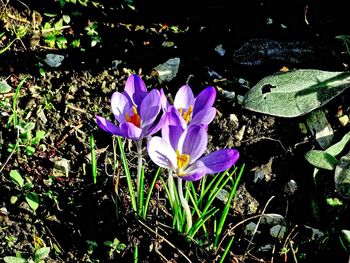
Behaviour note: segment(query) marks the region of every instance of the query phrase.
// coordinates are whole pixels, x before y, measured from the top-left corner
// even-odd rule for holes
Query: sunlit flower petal
[[[196,167],[205,167],[206,173],[211,174],[220,172],[224,171],[229,168],[233,165],[235,164],[239,157],[239,153],[237,150],[231,149],[223,149],[213,152],[208,155],[201,158],[196,162]]]
[[[208,108],[204,108],[198,112],[193,117],[191,121],[191,125],[200,124],[210,124],[213,120],[215,117],[216,113],[216,109],[213,107],[206,107]]]
[[[146,95],[142,101],[140,109],[140,115],[142,122],[141,126],[142,128],[146,128],[153,124],[159,113],[161,108],[160,99],[160,95],[158,91],[156,90],[152,90]]]
[[[214,87],[211,86],[206,88],[203,91],[199,93],[195,99],[193,111],[193,115],[195,115],[200,111],[205,108],[212,107],[214,104],[216,97],[216,91]]]
[[[124,90],[125,93],[133,104],[136,106],[140,106],[143,99],[146,95],[147,93],[147,89],[145,84],[141,77],[136,74],[133,74],[128,77]]]
[[[191,89],[188,85],[183,85],[178,91],[175,96],[174,103],[175,108],[179,110],[180,109],[184,110],[182,111],[187,111],[192,104],[193,107],[194,103],[194,97],[193,93]]]
[[[198,125],[191,125],[190,127],[185,130],[180,139],[178,145],[178,147],[181,153],[190,155],[190,164],[196,161],[198,158],[202,156],[207,146],[207,141],[208,139],[206,130],[202,127]]]
[[[186,181],[195,181],[199,180],[206,175],[206,173],[205,169],[202,169],[200,168],[195,170],[189,171],[190,172],[185,171],[185,175],[181,176],[180,178]]]
[[[147,149],[149,156],[154,163],[163,168],[170,168],[171,170],[175,170],[176,164],[176,154],[174,150],[169,144],[169,143],[162,138],[160,137],[155,136],[150,139],[147,145]]]
[[[114,134],[114,135],[123,136],[123,133],[118,126],[117,126],[105,118],[98,116],[96,116],[96,119],[98,126],[107,132]]]
[[[164,112],[165,110],[165,113],[168,109],[168,108],[170,105],[165,94],[163,89],[160,89],[161,105],[161,106]]]
[[[180,137],[184,130],[183,125],[183,119],[179,114],[175,108],[171,106],[171,107],[176,110],[171,110],[165,114],[165,121],[162,128],[161,132],[162,134],[162,138],[166,140],[167,142],[171,144],[174,149],[178,149],[177,148],[178,141]],[[177,128],[172,131],[176,133],[174,133],[170,135],[170,128],[168,128],[172,126],[176,126]]]
[[[119,92],[115,92],[112,94],[111,101],[111,109],[116,119],[119,123],[123,123],[126,122],[125,115],[126,117],[126,114],[130,113],[131,107],[131,106],[127,97],[123,94]]]
[[[137,140],[140,139],[142,132],[142,128],[141,130],[138,126],[137,128],[133,123],[125,122],[127,123],[123,123],[120,125],[120,129],[122,133],[121,137],[122,136],[133,140]]]

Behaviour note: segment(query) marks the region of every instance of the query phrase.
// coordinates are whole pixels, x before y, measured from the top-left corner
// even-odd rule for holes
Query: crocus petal
[[[168,108],[170,105],[166,96],[163,89],[160,89],[161,105],[163,111],[165,112],[169,109]]]
[[[111,101],[111,109],[116,119],[119,123],[123,123],[126,122],[125,115],[126,117],[126,113],[129,113],[131,108],[131,106],[127,97],[123,94],[119,92],[115,92],[112,94]]]
[[[147,148],[148,154],[152,161],[159,166],[163,168],[170,168],[171,170],[175,170],[176,158],[176,154],[175,152],[169,144],[163,138],[156,136],[150,139],[147,145]]]
[[[99,127],[105,131],[119,136],[123,136],[123,133],[118,126],[113,123],[105,118],[98,116],[96,116],[96,121]]]
[[[181,154],[189,154],[190,156],[190,164],[194,162],[200,157],[202,156],[207,146],[207,133],[205,129],[199,125],[192,125],[187,129],[186,129],[184,133],[181,135],[178,145]]]
[[[206,173],[211,174],[220,172],[224,171],[229,168],[233,165],[235,164],[239,157],[239,153],[237,150],[231,149],[223,149],[211,153],[208,155],[199,159],[196,163],[196,167],[205,167],[206,171]]]
[[[190,172],[186,173],[186,170],[185,173],[184,171],[185,175],[180,176],[181,179],[187,181],[195,181],[199,180],[203,177],[204,177],[206,173],[205,169],[195,169],[197,170],[193,170]]]
[[[142,101],[140,108],[141,126],[142,128],[146,128],[151,125],[153,125],[153,124],[159,113],[161,108],[159,91],[154,89],[146,95]]]
[[[206,107],[208,108],[204,108],[195,114],[192,119],[190,123],[191,125],[196,124],[208,124],[212,122],[215,117],[216,113],[216,109],[213,107]]]
[[[140,106],[143,99],[146,95],[147,93],[147,89],[145,84],[141,77],[136,74],[133,74],[128,77],[124,90],[124,91],[131,101],[135,106]]]
[[[134,140],[136,140],[140,139],[142,131],[143,130],[139,128],[132,123],[126,122],[127,123],[123,123],[120,125],[120,129],[122,133],[121,136]]]
[[[162,138],[166,140],[170,145],[172,145],[175,150],[177,149],[178,142],[180,137],[177,137],[177,135],[178,133],[170,135],[170,126],[174,126],[179,127],[177,130],[180,134],[178,136],[181,136],[184,130],[182,119],[183,120],[178,111],[172,106],[171,107],[175,109],[174,111],[170,109],[170,111],[166,113],[165,117],[165,121],[162,128],[161,132],[162,134]],[[181,134],[180,132],[180,128],[181,128]]]
[[[187,110],[190,106],[191,104],[193,107],[194,101],[194,97],[193,93],[191,89],[188,85],[183,85],[178,91],[175,96],[174,103],[174,105],[176,109],[180,109]]]
[[[143,128],[143,131],[141,136],[144,137],[150,136],[154,134],[159,131],[163,127],[165,120],[165,114],[163,114],[160,118],[158,122],[156,119],[155,124],[156,125],[150,125],[149,127]]]
[[[182,134],[183,134],[184,130],[181,126],[177,126],[169,125],[169,140],[170,144],[174,150],[178,149],[178,144]]]
[[[198,94],[195,100],[194,105],[193,111],[193,115],[196,115],[199,111],[203,109],[203,108],[212,107],[215,101],[216,95],[216,91],[214,87],[211,86],[206,88],[203,91]]]

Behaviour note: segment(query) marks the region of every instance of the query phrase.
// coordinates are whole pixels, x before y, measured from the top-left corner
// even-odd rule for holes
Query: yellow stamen
[[[129,114],[127,114],[125,115],[126,121],[132,123],[139,128],[140,128],[141,120],[139,115],[135,106],[133,106],[132,105],[133,113],[130,117]]]
[[[191,115],[193,111],[193,107],[194,106],[190,105],[189,109],[183,113],[183,108],[180,108],[179,111],[180,115],[183,117],[187,124],[190,121]]]
[[[177,167],[180,171],[187,166],[190,160],[190,155],[186,154],[181,154],[180,155],[179,150],[176,150],[177,166]]]
[[[193,109],[193,107],[191,104],[189,108],[183,115],[183,117],[187,124],[190,120]]]
[[[179,111],[179,112],[182,117],[183,109],[184,108],[180,108]]]

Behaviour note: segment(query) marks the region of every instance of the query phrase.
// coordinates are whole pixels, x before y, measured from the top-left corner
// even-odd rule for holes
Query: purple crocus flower
[[[180,118],[182,127],[184,128],[190,125],[199,124],[203,125],[207,125],[214,119],[216,114],[216,110],[213,106],[216,96],[216,91],[214,87],[210,86],[206,88],[195,98],[191,88],[186,84],[181,87],[175,95],[174,104],[172,107],[167,100],[163,90],[161,90],[161,94],[162,106],[164,111],[172,111],[177,114]]]
[[[116,125],[105,118],[96,115],[96,120],[99,127],[108,132],[116,135],[135,140],[138,140],[151,135],[159,131],[162,126],[162,122],[155,123],[156,120],[161,109],[161,102],[160,91],[153,89],[148,93],[144,82],[138,75],[134,74],[128,77],[123,93],[118,92],[114,92],[111,98],[111,109],[119,125]]]
[[[191,181],[195,181],[200,179],[206,174],[213,174],[224,171],[234,165],[239,157],[239,151],[232,149],[224,149],[213,152],[206,156],[201,157],[206,149],[207,147],[207,130],[201,125],[192,125],[185,129],[178,125],[169,125],[169,126],[165,133],[169,132],[162,137],[152,137],[149,141],[147,147],[148,153],[153,162],[157,164],[158,166],[172,170],[175,174],[177,176],[184,180]],[[174,118],[173,113],[169,111],[167,118]],[[172,121],[167,122],[171,123]]]

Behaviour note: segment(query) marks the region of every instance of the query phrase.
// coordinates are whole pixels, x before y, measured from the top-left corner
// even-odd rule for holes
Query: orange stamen
[[[127,113],[125,117],[127,122],[133,123],[136,127],[140,128],[141,120],[140,116],[139,115],[135,106],[133,106],[132,105],[133,113],[130,117]]]

